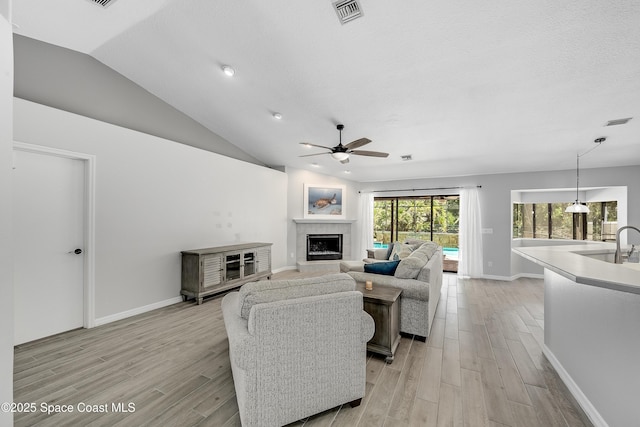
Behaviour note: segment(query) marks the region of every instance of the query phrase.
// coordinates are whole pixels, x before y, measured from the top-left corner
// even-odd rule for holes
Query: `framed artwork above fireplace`
[[[343,185],[324,185],[308,184],[304,183],[304,219],[346,219],[345,205],[346,199],[346,187]]]

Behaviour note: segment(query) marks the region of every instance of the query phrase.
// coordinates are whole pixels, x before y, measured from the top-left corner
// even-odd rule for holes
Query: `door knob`
[[[67,253],[71,254],[73,254],[71,253],[78,255],[82,253],[82,249],[78,248],[76,249]]]

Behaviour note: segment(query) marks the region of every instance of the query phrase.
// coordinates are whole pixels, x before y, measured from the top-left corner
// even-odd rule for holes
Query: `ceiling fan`
[[[324,154],[330,154],[335,159],[344,164],[349,163],[349,155],[356,155],[386,158],[390,154],[376,151],[358,150],[355,149],[365,145],[371,142],[371,140],[367,138],[361,138],[353,141],[345,145],[342,145],[342,130],[344,129],[344,125],[338,123],[337,129],[340,133],[339,145],[331,147],[308,143],[300,143],[303,145],[310,147],[316,147],[331,150],[327,152],[311,154],[299,156],[300,157],[306,157]]]

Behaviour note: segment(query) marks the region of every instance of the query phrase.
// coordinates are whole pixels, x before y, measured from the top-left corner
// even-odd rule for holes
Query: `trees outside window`
[[[431,240],[445,247],[458,248],[459,208],[459,195],[451,196],[433,196],[381,198],[374,198],[374,241],[385,245],[394,241],[403,241],[410,239]]]
[[[395,199],[376,199],[374,201],[374,241],[377,243],[386,245],[391,242],[391,237],[394,233],[395,220],[394,216],[395,210]]]
[[[548,238],[550,229],[550,220],[551,216],[549,214],[551,204],[542,203],[538,204],[533,204],[533,214],[535,218],[534,238]]]
[[[591,240],[606,241],[615,240],[615,231],[617,227],[617,201],[608,201],[606,202],[594,202],[586,203],[590,210],[589,214],[575,214],[565,213],[566,208],[572,203],[513,203],[513,238],[573,239],[578,240]]]
[[[565,212],[566,208],[572,203],[553,203],[551,210],[551,232],[550,234],[552,239],[574,239],[573,223],[574,219],[572,215]]]

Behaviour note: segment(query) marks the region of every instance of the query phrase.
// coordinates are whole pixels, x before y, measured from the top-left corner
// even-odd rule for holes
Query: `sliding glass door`
[[[397,233],[393,241],[403,241],[410,239],[431,240],[432,220],[431,207],[431,197],[414,197],[412,198],[400,198],[396,199],[398,208],[397,223]]]
[[[459,216],[459,196],[433,196],[433,231],[431,240],[437,243],[444,248],[458,248]]]
[[[441,196],[398,197],[374,198],[374,239],[377,247],[385,247],[391,242],[410,239],[431,240],[446,248],[458,249],[459,208],[459,195],[443,195]]]

